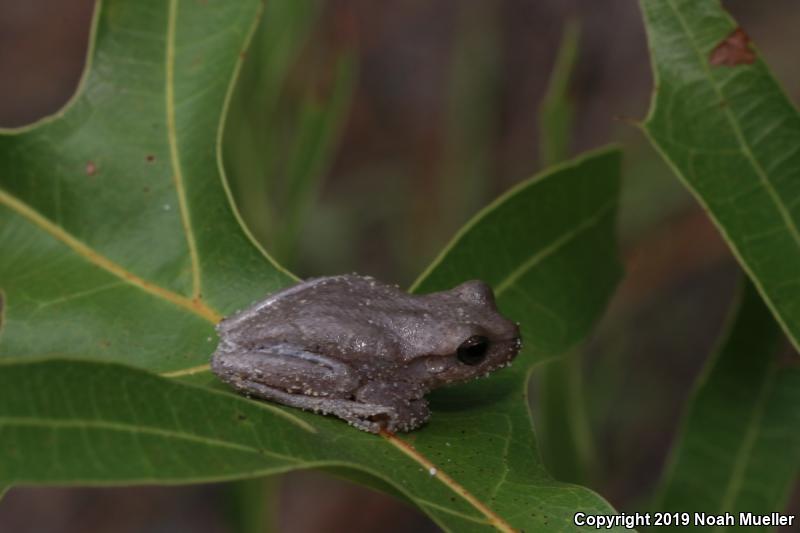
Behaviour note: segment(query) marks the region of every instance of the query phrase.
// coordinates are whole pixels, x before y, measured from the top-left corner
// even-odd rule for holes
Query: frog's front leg
[[[243,383],[241,389],[247,393],[259,398],[277,402],[288,406],[323,414],[334,415],[346,421],[356,428],[373,433],[377,433],[382,429],[395,430],[388,422],[398,418],[397,412],[391,407],[380,405],[366,404],[347,399],[306,396],[297,394],[291,394],[279,389],[252,381]]]

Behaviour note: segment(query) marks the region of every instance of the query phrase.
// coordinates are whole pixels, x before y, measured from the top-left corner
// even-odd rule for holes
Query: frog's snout
[[[505,341],[501,341],[505,350],[507,354],[507,360],[509,361],[516,357],[522,347],[522,340],[521,335],[518,334],[517,336]]]
[[[518,354],[522,346],[522,339],[517,330],[517,336],[498,341],[495,344],[495,353],[493,360],[492,368],[496,369],[510,365],[513,360]]]

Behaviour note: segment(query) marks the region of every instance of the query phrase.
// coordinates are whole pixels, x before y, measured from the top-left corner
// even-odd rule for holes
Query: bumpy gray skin
[[[344,275],[311,279],[273,294],[249,308],[223,320],[217,325],[220,341],[210,366],[219,378],[245,394],[320,413],[337,415],[359,429],[375,433],[382,429],[391,432],[413,430],[426,422],[430,414],[424,394],[439,386],[468,380],[507,365],[517,354],[521,346],[518,326],[498,313],[491,289],[482,281],[470,281],[447,291],[422,295],[411,295],[369,277]],[[457,356],[458,346],[475,334],[490,339],[483,362],[471,365],[461,362]]]

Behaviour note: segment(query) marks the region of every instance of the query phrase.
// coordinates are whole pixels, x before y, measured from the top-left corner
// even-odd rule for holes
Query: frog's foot
[[[395,408],[391,406],[361,403],[357,401],[339,398],[318,397],[294,394],[253,381],[240,381],[231,383],[235,387],[248,395],[317,413],[334,415],[347,421],[351,425],[366,432],[379,433],[382,429],[393,432],[397,430],[406,431],[413,429],[398,425],[397,421],[401,418]]]
[[[399,405],[395,405],[395,411],[399,414],[388,422],[381,428],[392,433],[399,431],[406,432],[411,431],[420,427],[426,423],[430,416],[430,412],[427,401],[422,398],[410,400],[401,400]]]
[[[387,406],[394,415],[374,420],[380,424],[380,428],[390,432],[405,431],[411,431],[421,426],[428,420],[430,413],[427,402],[422,396],[422,390],[412,390],[401,383],[394,384],[379,382],[372,382],[362,387],[356,392],[355,397],[362,405],[381,406]]]

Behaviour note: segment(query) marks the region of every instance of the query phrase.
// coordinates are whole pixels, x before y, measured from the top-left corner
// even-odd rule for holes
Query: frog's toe
[[[406,401],[401,418],[401,423],[398,424],[398,430],[403,431],[411,431],[420,427],[426,423],[430,416],[430,412],[427,401],[423,398],[419,398]]]
[[[367,412],[363,411],[357,414],[347,413],[332,413],[347,421],[351,426],[364,431],[377,434],[383,431],[393,431],[394,421],[397,420],[397,414],[393,408],[389,407],[385,407],[378,411],[374,410]]]
[[[395,416],[381,421],[381,429],[390,433],[403,432],[409,432],[419,428],[425,424],[429,417],[429,413],[427,409],[427,404],[424,409],[403,410],[399,416]]]

